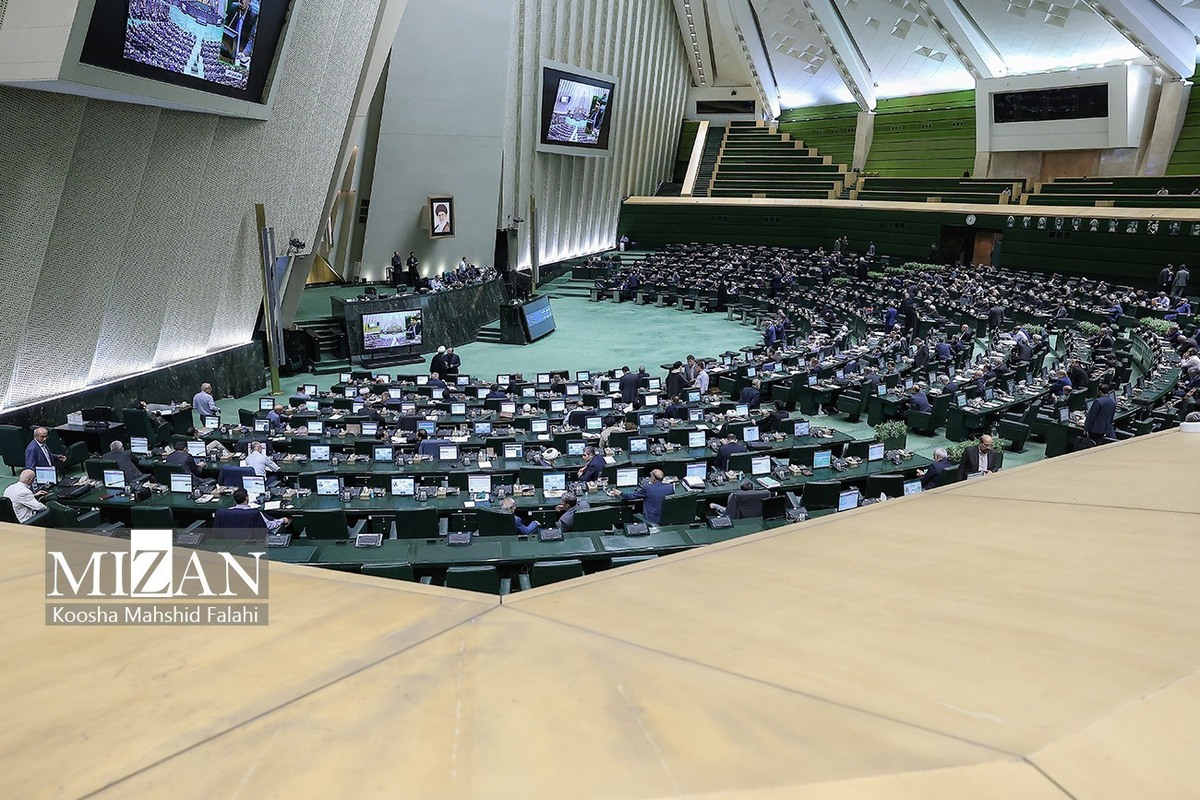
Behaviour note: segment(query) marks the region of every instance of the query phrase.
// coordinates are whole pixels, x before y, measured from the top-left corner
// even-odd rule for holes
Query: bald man
[[[36,476],[35,470],[27,469],[21,472],[17,482],[6,488],[3,495],[11,501],[18,523],[25,524],[34,516],[47,508],[44,504],[40,502],[40,498],[45,496],[44,492],[34,493],[31,488]]]
[[[215,416],[220,414],[219,410],[216,405],[212,392],[211,384],[205,383],[200,387],[200,391],[193,397],[192,405],[197,414],[199,414],[202,422],[203,416]]]
[[[631,492],[620,493],[626,499],[643,499],[643,516],[647,522],[658,525],[662,515],[663,500],[674,493],[674,486],[664,482],[664,474],[659,468],[651,471],[649,480]]]

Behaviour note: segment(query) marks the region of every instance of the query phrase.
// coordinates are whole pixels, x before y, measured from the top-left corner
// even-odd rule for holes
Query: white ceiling
[[[972,88],[976,76],[1011,75],[1130,61],[1151,64],[1150,55],[1163,56],[1157,49],[1174,48],[1177,63],[1196,63],[1195,53],[1179,52],[1194,47],[1200,27],[1200,0],[674,0],[692,61],[693,81],[698,86],[742,86],[755,84],[749,65],[754,64],[767,106],[774,109],[856,101],[872,108],[876,99]],[[1150,23],[1151,32],[1174,26],[1177,36],[1141,42],[1146,54],[1117,28],[1127,18],[1126,30],[1137,30],[1138,21]],[[697,28],[696,48],[692,48],[686,14],[689,9]]]

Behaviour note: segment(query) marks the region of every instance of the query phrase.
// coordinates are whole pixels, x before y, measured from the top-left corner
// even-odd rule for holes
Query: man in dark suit
[[[225,32],[221,50],[232,59],[249,57],[253,47],[254,38],[256,34],[257,15],[251,7],[249,0],[240,0],[240,2],[230,5],[225,22]]]
[[[661,521],[663,500],[674,493],[674,485],[664,483],[664,474],[659,468],[651,471],[650,480],[631,492],[624,493],[614,492],[619,496],[629,499],[643,499],[643,516],[648,523],[657,524]]]
[[[623,373],[618,382],[622,402],[629,404],[635,403],[641,383],[641,378],[640,373],[634,373],[630,371],[628,366],[623,366]]]
[[[132,453],[125,450],[122,442],[118,440],[111,443],[110,450],[101,457],[103,459],[115,462],[124,475],[126,483],[130,484],[143,478],[144,475],[134,462]]]
[[[1114,423],[1114,418],[1116,410],[1116,401],[1109,385],[1105,384],[1100,386],[1100,394],[1092,402],[1085,417],[1084,430],[1090,440],[1095,444],[1101,444],[1107,439],[1111,440],[1116,438]]]
[[[991,307],[988,313],[988,329],[995,330],[999,328],[1003,322],[1005,311],[1005,307],[998,305]]]
[[[909,400],[909,410],[926,413],[932,412],[932,408],[923,384],[915,385]]]
[[[739,402],[746,404],[752,409],[759,409],[761,402],[761,381],[756,378],[751,384],[743,389],[739,397]]]
[[[604,457],[597,452],[596,448],[590,446],[584,448],[584,458],[587,459],[587,463],[579,469],[577,474],[578,480],[585,482],[592,481],[599,479],[606,465]]]
[[[174,450],[166,456],[165,461],[169,464],[185,466],[194,477],[202,477],[202,468],[205,462],[197,462],[187,451],[187,443],[184,441],[176,441],[174,445]]]
[[[574,494],[567,492],[560,497],[560,501],[555,509],[560,515],[556,523],[557,527],[564,532],[569,532],[573,529],[576,512],[589,509],[588,501],[578,499]]]
[[[933,452],[933,463],[926,469],[917,473],[921,480],[921,485],[923,490],[935,488],[940,485],[943,473],[950,465],[946,449],[938,447]]]
[[[668,373],[664,384],[667,397],[672,398],[683,396],[685,392],[688,382],[683,373],[683,365],[681,361],[676,361]]]
[[[961,469],[964,476],[980,472],[987,473],[997,472],[1001,469],[1003,457],[1001,452],[993,449],[993,438],[986,433],[979,437],[979,444],[969,446],[964,450],[961,462]]]
[[[725,437],[722,444],[718,450],[716,457],[716,466],[722,470],[727,470],[730,458],[733,454],[748,452],[745,444],[738,440],[735,435],[730,434]]]
[[[1073,389],[1081,390],[1085,390],[1089,387],[1090,376],[1079,360],[1076,359],[1071,362],[1068,372],[1068,377],[1071,383]]]
[[[66,462],[66,454],[57,453],[50,449],[48,442],[49,431],[44,427],[39,427],[34,430],[34,438],[25,449],[25,469],[34,469],[39,466],[44,467],[56,466],[61,462]]]
[[[914,353],[912,362],[912,366],[915,371],[922,372],[927,366],[929,362],[929,351],[927,346],[922,339],[916,338],[913,343],[914,347]]]
[[[446,348],[445,357],[445,369],[440,373],[449,380],[457,379],[461,365],[461,358],[454,352],[454,348],[451,346]]]
[[[770,491],[765,489],[755,489],[753,483],[749,478],[741,481],[740,488],[728,494],[725,506],[710,502],[709,507],[720,515],[726,515],[733,519],[741,519],[761,517],[763,513],[763,501],[771,496]]]
[[[439,346],[438,350],[431,359],[430,366],[430,374],[444,375],[447,371],[446,348],[443,346]]]

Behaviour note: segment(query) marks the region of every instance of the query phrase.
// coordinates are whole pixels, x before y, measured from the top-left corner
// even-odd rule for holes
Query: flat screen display
[[[290,1],[284,0],[97,0],[80,57],[83,63],[180,86],[253,102],[262,102],[264,90],[277,51]]]
[[[415,480],[411,477],[397,477],[391,479],[391,494],[394,496],[413,496],[415,492]]]
[[[468,489],[471,494],[487,494],[491,492],[491,476],[486,474],[468,475]]]
[[[549,298],[540,297],[522,306],[522,313],[527,334],[531,341],[539,339],[555,330],[555,322]]]
[[[206,454],[205,442],[196,441],[188,441],[186,444],[188,454],[194,458],[204,458]]]
[[[831,464],[831,451],[827,450],[823,450],[813,453],[813,469],[829,468]]]
[[[607,150],[611,125],[612,104],[615,86],[613,82],[550,67],[543,67],[540,130],[540,144],[564,148],[567,152],[578,150],[582,152]]]
[[[629,467],[625,468],[618,468],[616,472],[616,487],[633,487],[638,485],[639,479],[639,470],[635,467]]]
[[[566,477],[564,473],[545,473],[542,477],[543,492],[560,492],[565,491],[566,485]]]
[[[369,314],[364,314],[362,318],[363,350],[370,351],[419,345],[422,340],[422,312],[418,310],[408,310]]]
[[[840,492],[839,496],[837,512],[852,510],[858,507],[859,503],[859,491],[855,489]]]
[[[309,457],[310,461],[330,461],[330,446],[326,445],[310,445]]]
[[[771,470],[771,461],[770,456],[757,456],[751,459],[751,474],[756,475],[762,475],[769,474]]]
[[[57,477],[56,468],[52,467],[44,467],[40,466],[35,468],[35,480],[38,484],[45,485],[49,485],[57,483]]]
[[[193,476],[190,474],[170,474],[170,492],[175,493],[190,494],[193,489]]]
[[[130,451],[135,454],[144,455],[149,453],[149,445],[148,438],[144,437],[131,437],[130,442]]]
[[[704,431],[690,431],[688,434],[688,448],[701,448],[705,446],[706,442],[706,435]]]
[[[335,496],[339,494],[341,487],[341,482],[339,478],[317,478],[315,482],[316,488],[316,494],[319,496]]]

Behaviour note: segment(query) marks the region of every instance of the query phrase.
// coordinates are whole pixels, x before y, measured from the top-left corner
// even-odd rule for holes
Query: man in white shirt
[[[244,466],[254,469],[256,475],[265,478],[268,472],[275,472],[279,470],[278,465],[264,452],[264,448],[262,442],[255,441],[249,443],[248,455],[244,461]]]
[[[205,416],[215,416],[220,413],[215,403],[215,399],[211,393],[213,387],[208,383],[203,383],[199,392],[193,397],[192,404],[194,409],[201,419]]]
[[[4,496],[10,500],[19,523],[25,524],[36,514],[48,508],[40,502],[40,498],[45,496],[44,492],[35,493],[31,490],[31,486],[37,474],[32,470],[27,469],[21,472],[17,482],[5,489]]]
[[[695,375],[694,380],[694,387],[700,390],[702,396],[708,393],[710,378],[707,371],[705,362],[701,361],[698,364],[698,370]]]

